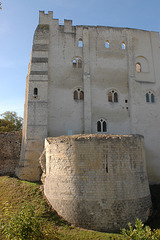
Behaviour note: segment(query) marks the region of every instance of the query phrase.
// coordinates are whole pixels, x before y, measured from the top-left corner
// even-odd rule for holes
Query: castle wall
[[[47,198],[55,210],[68,221],[74,225],[90,229],[105,231],[118,231],[121,227],[126,227],[128,222],[134,223],[137,217],[143,221],[147,220],[151,203],[145,160],[144,145],[143,137],[139,135],[78,135],[73,136],[63,136],[55,138],[47,138],[45,143],[46,155],[46,176],[44,184],[44,192]]]
[[[11,132],[7,133],[0,133],[0,175],[4,175],[7,174],[11,175],[15,175],[15,169],[18,163],[20,156],[21,143],[21,139],[22,137],[21,132]]]
[[[135,67],[137,61],[140,61],[142,64],[142,71],[138,72],[134,71],[132,75],[129,76],[130,80],[131,90],[133,94],[130,98],[131,104],[131,117],[132,119],[131,130],[133,134],[138,133],[143,135],[145,140],[145,147],[147,164],[147,168],[150,184],[159,183],[159,178],[160,166],[159,162],[160,158],[159,150],[160,136],[159,120],[160,108],[160,68],[159,70],[160,56],[159,48],[160,46],[159,37],[158,33],[142,31],[138,30],[134,30],[133,35],[133,49],[132,53],[133,61],[132,61]],[[150,93],[149,92],[154,94],[154,102],[146,102],[146,93]],[[134,68],[131,65],[130,68]]]
[[[146,31],[135,29],[106,27],[100,26],[72,26],[72,20],[64,20],[64,24],[60,25],[58,19],[53,19],[53,12],[44,13],[40,12],[39,24],[34,35],[32,51],[26,84],[26,93],[24,123],[21,157],[17,171],[17,176],[23,179],[32,180],[40,180],[40,171],[38,159],[43,150],[45,138],[84,133],[125,134],[140,134],[144,136],[145,142],[146,157],[149,180],[151,184],[160,183],[160,166],[159,162],[160,158],[159,150],[160,134],[159,122],[160,112],[160,67],[160,47],[159,34],[155,32]],[[83,93],[83,97],[78,99],[74,96],[75,90]],[[117,100],[109,100],[109,94],[113,94],[117,93]],[[33,93],[35,88],[39,89],[36,98]],[[151,102],[151,94],[154,94],[154,101]],[[146,94],[149,94],[150,100],[148,103]],[[102,129],[103,121],[106,126]],[[98,124],[102,127],[98,129]],[[140,69],[137,69],[137,63]]]

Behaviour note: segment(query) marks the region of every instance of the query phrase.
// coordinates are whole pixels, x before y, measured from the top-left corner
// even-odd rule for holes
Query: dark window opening
[[[154,103],[155,102],[155,98],[153,92],[151,95],[151,102]]]
[[[146,93],[146,102],[149,102],[149,93]]]
[[[97,123],[97,132],[101,132],[101,124],[99,120]]]
[[[105,168],[107,174],[108,172],[108,162],[107,155],[105,155]]]
[[[155,95],[150,91],[146,93],[146,102],[149,103],[155,103]]]
[[[103,132],[106,132],[107,130],[106,122],[104,120],[103,122]]]
[[[114,102],[118,102],[118,95],[115,91],[114,96]]]
[[[38,88],[34,88],[34,96],[38,96]]]
[[[97,132],[102,132],[100,133],[107,132],[107,124],[105,120],[103,119],[101,119],[97,121]]]

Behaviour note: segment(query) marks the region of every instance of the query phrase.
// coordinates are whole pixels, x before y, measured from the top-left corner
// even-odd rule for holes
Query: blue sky
[[[98,0],[37,0],[1,0],[3,9],[0,12],[0,114],[6,111],[16,111],[18,115],[23,117],[23,110],[25,94],[25,84],[32,45],[33,35],[39,19],[39,10],[44,10],[45,12],[52,11],[54,12],[54,18],[58,18],[61,22],[65,19],[69,19],[73,20],[73,25],[98,25],[118,27],[136,28],[146,30],[160,32],[160,0]]]

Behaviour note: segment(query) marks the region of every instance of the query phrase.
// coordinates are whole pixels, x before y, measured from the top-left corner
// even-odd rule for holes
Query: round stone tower
[[[127,226],[128,222],[134,223],[136,218],[146,221],[148,217],[151,201],[145,162],[144,145],[143,137],[139,135],[88,135],[63,136],[55,138],[46,138],[46,177],[44,183],[44,191],[47,198],[55,210],[65,219],[69,222],[77,226],[102,231],[110,231],[115,232],[122,228]]]

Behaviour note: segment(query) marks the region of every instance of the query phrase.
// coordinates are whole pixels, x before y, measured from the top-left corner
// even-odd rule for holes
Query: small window
[[[74,100],[83,100],[84,98],[84,93],[82,89],[78,88],[76,90],[75,88],[74,95]]]
[[[121,49],[124,50],[125,50],[126,47],[124,42],[122,42],[121,45]]]
[[[72,63],[73,63],[73,68],[77,68],[76,67],[77,64],[75,58]]]
[[[155,95],[150,91],[149,90],[146,94],[146,102],[149,103],[155,103]]]
[[[153,92],[151,95],[151,102],[154,103],[155,102],[155,98]]]
[[[102,133],[107,132],[107,125],[106,120],[102,119],[101,119],[97,121],[97,132],[101,132]]]
[[[118,101],[118,94],[115,90],[111,90],[113,91],[108,92],[108,102],[113,102],[117,103]]]
[[[110,46],[110,44],[108,40],[106,40],[105,43],[105,48],[109,48]]]
[[[82,61],[79,57],[75,57],[72,62],[73,66],[73,68],[82,68]]]
[[[34,97],[36,97],[38,96],[38,88],[34,88],[34,95],[33,93]]]
[[[141,71],[141,64],[140,63],[136,63],[136,70],[139,74]]]
[[[114,102],[118,102],[118,96],[117,92],[114,92]]]
[[[147,103],[150,102],[149,95],[149,93],[146,93],[146,101]]]
[[[112,93],[110,91],[108,94],[108,102],[112,102]]]
[[[78,47],[83,47],[83,40],[81,39],[79,39],[78,43]]]

